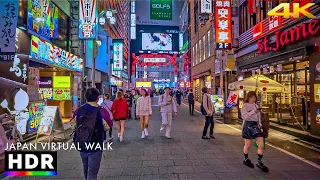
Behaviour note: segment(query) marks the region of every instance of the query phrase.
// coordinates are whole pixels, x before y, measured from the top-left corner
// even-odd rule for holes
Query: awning
[[[284,86],[281,84],[273,80],[262,75],[257,75],[241,80],[242,81],[237,81],[229,84],[228,89],[233,90],[237,90],[254,91],[257,89],[261,92],[279,93],[283,92]]]

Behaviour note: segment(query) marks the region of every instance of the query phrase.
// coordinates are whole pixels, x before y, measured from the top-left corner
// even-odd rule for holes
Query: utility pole
[[[93,42],[94,46],[93,44],[93,50],[94,54],[93,52],[92,65],[92,70],[91,74],[92,86],[93,88],[97,87],[95,85],[95,68],[96,70],[95,65],[96,59],[98,55],[98,45],[95,39]]]

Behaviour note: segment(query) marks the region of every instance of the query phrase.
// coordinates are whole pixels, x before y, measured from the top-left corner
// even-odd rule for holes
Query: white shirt
[[[152,113],[151,100],[149,96],[145,96],[147,97],[139,97],[137,101],[136,110],[136,114],[139,115],[151,115]]]
[[[171,113],[171,115],[174,111],[175,113],[177,112],[177,108],[175,99],[169,95],[168,97],[166,94],[164,94],[160,96],[159,99],[158,103],[161,108],[160,111],[162,113]],[[170,102],[171,100],[171,104],[167,105],[167,102]]]

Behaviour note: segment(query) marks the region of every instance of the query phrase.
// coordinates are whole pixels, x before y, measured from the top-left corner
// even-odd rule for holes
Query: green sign
[[[181,49],[179,50],[182,52],[188,47],[189,43],[187,40],[183,45]]]
[[[71,88],[53,88],[53,100],[71,100],[70,89]]]
[[[150,19],[153,20],[172,20],[172,0],[150,0]]]

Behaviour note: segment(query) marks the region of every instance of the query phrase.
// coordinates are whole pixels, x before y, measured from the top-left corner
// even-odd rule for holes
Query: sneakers
[[[120,136],[120,142],[123,142],[123,138],[124,137]]]
[[[212,135],[210,135],[210,138],[214,139],[216,138]]]
[[[120,133],[118,133],[118,138],[120,138]]]
[[[251,168],[254,168],[254,166],[250,159],[245,159],[243,162],[245,165]]]
[[[210,138],[206,136],[202,136],[202,139],[209,140],[207,139],[211,139]]]
[[[168,139],[171,139],[171,136],[169,135],[164,136]]]
[[[144,139],[145,137],[145,132],[143,130],[142,133],[141,139]]]
[[[160,131],[161,134],[162,132],[163,131],[165,127],[163,126],[161,126]]]
[[[264,162],[258,161],[256,165],[257,167],[261,169],[261,170],[265,172],[269,172],[269,169],[262,163]]]
[[[147,128],[145,128],[144,131],[145,136],[148,137],[149,136]]]

